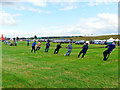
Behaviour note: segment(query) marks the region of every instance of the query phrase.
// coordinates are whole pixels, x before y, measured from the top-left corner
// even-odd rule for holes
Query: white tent
[[[106,41],[108,42],[112,42],[116,40],[112,38],[111,38]]]
[[[114,41],[120,41],[118,38]]]

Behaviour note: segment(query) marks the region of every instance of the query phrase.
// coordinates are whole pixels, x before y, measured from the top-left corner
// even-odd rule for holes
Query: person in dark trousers
[[[81,58],[83,58],[86,53],[88,49],[88,43],[87,43],[82,47],[80,48],[83,48],[80,52],[78,56],[78,59],[83,52],[83,54]]]
[[[49,40],[48,43],[46,43],[45,53],[46,52],[50,51],[49,50],[50,45]]]
[[[54,52],[54,54],[58,54],[60,47],[61,49],[61,44],[62,43],[58,44]]]
[[[29,46],[29,44],[30,40],[27,40],[27,46]]]
[[[35,51],[36,42],[35,40],[32,44],[32,48],[31,53],[33,52],[33,49],[35,54]]]
[[[119,45],[119,40],[118,42],[118,47]]]
[[[106,61],[107,59],[107,55],[111,53],[112,51],[116,46],[116,42],[114,40],[113,44],[110,44],[105,47],[105,48],[109,48],[107,50],[103,52],[104,59],[102,60]]]
[[[72,42],[69,46],[68,44],[68,47],[65,47],[69,49],[68,50],[66,54],[64,55],[66,56],[70,56],[70,55],[72,51]]]
[[[11,43],[10,46],[13,46],[13,43]]]

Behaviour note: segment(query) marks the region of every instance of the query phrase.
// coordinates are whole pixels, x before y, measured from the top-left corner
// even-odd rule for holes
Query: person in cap
[[[81,56],[82,59],[85,55],[88,49],[88,43],[87,43],[83,45],[84,46],[80,48],[83,48],[80,52],[78,56],[78,59],[83,52],[82,58]]]
[[[46,52],[50,51],[49,50],[50,44],[49,40],[48,43],[46,43],[45,53]]]
[[[62,43],[58,44],[54,52],[54,54],[58,54],[60,47],[61,49],[61,44]]]
[[[66,56],[70,56],[70,55],[72,51],[72,43],[67,46],[69,47],[65,47],[69,49],[68,50],[66,54],[64,55]]]
[[[108,55],[111,53],[116,46],[116,41],[113,42],[113,43],[106,46],[105,48],[109,48],[107,50],[103,52],[104,59],[102,60],[106,61],[108,59],[107,56]]]
[[[33,52],[33,49],[35,54],[35,51],[36,42],[35,40],[32,44],[32,48],[31,53]]]

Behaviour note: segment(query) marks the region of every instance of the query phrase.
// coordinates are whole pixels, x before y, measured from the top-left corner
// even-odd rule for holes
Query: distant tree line
[[[17,41],[21,39],[48,39],[61,38],[66,38],[79,37],[83,37],[81,36],[62,36],[58,37],[60,36],[56,37],[37,37],[36,35],[33,37],[28,37],[30,38],[23,37],[19,38],[19,37],[14,38],[16,37],[13,38],[14,42],[16,39]],[[10,39],[10,38],[9,37],[9,39]]]

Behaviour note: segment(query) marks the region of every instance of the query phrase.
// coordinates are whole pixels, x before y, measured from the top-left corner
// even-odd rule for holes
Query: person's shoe
[[[103,59],[103,61],[107,61],[107,59]]]

